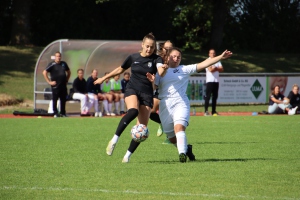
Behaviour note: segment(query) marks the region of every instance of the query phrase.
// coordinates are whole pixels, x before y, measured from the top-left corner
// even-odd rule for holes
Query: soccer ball
[[[131,136],[133,140],[137,142],[141,142],[145,141],[148,137],[149,135],[149,131],[147,127],[143,124],[139,124],[134,126],[133,126],[131,130]]]

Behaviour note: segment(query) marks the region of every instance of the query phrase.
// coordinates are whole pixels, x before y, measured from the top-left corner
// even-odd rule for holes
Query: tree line
[[[53,0],[49,1],[33,0],[2,0],[0,6],[0,45],[27,45],[44,46],[55,40],[64,38],[71,39],[116,40],[139,40],[149,32],[153,32],[158,40],[171,40],[178,46],[186,49],[199,50],[212,48],[219,49],[229,48],[234,49],[243,49],[270,52],[300,52],[300,5],[300,0],[213,0],[209,1],[201,0],[153,0],[149,1],[143,0]]]

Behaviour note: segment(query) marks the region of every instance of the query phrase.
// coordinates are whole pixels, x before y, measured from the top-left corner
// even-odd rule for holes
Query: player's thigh
[[[138,99],[136,95],[132,95],[125,97],[125,101],[127,109],[128,110],[132,108],[139,109],[139,104]]]
[[[151,111],[151,108],[149,107],[144,105],[140,105],[139,107],[138,122],[147,126],[149,119]]]
[[[188,124],[190,117],[190,109],[189,104],[185,104],[183,101],[182,103],[178,103],[174,108],[173,113],[174,126],[178,125],[177,124],[181,125],[185,127],[189,125]],[[178,126],[178,129],[177,131],[175,129],[175,132],[181,131],[180,128],[180,126]]]
[[[152,112],[156,112],[159,108],[159,104],[160,100],[157,98],[153,98],[153,105]]]
[[[166,133],[174,132],[173,114],[172,113],[173,110],[168,107],[169,103],[169,102],[164,101],[160,101],[159,108],[159,115],[161,122],[162,125],[165,133],[168,134]]]

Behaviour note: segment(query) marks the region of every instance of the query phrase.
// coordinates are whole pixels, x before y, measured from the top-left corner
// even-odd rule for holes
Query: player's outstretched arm
[[[221,60],[222,59],[226,59],[232,56],[232,52],[230,51],[225,50],[221,55],[214,57],[215,58],[208,59],[202,62],[197,64],[197,72],[199,72],[204,69],[208,67]]]
[[[98,78],[95,82],[94,80],[94,84],[101,84],[107,79],[113,77],[122,73],[126,70],[124,69],[120,66],[118,67],[108,74],[107,74],[104,76],[100,78]]]

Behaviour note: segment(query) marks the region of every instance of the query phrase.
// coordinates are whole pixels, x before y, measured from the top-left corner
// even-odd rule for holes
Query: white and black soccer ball
[[[139,124],[134,126],[133,126],[131,130],[131,136],[133,140],[137,142],[141,142],[145,141],[148,137],[149,135],[149,131],[147,127],[143,124]]]

